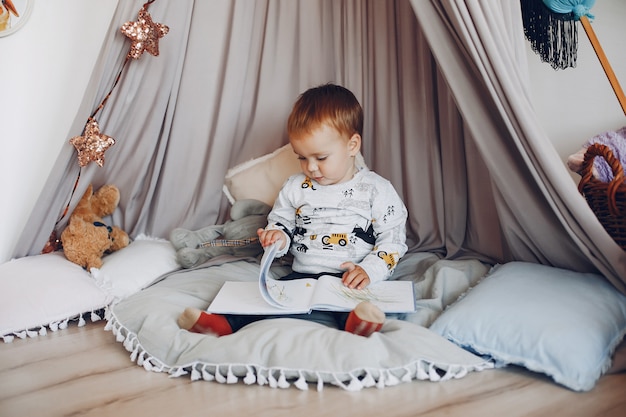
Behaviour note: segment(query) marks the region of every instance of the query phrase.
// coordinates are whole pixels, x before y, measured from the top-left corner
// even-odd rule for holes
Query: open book
[[[413,312],[416,308],[413,281],[383,281],[372,284],[363,290],[351,289],[343,285],[341,278],[323,274],[319,279],[309,278],[290,280],[278,280],[269,276],[269,270],[277,250],[276,244],[266,248],[262,259],[258,282],[244,282],[226,281],[207,310],[211,313],[226,314],[241,314],[268,315],[308,313],[312,310],[343,311],[351,311],[360,301],[370,301],[386,313],[400,313]]]

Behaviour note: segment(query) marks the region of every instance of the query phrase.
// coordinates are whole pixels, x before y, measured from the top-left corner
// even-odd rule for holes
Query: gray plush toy
[[[230,220],[221,225],[213,225],[194,231],[178,228],[174,229],[170,235],[170,240],[177,252],[177,259],[182,268],[191,268],[219,255],[231,255],[241,257],[249,256],[254,257],[260,254],[263,250],[258,240],[256,230],[267,226],[267,215],[271,211],[271,207],[260,201],[252,199],[247,199],[235,202],[231,208],[230,215]]]

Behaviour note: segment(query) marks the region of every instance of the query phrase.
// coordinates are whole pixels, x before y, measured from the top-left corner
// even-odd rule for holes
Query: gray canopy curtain
[[[146,54],[122,67],[130,43],[119,31],[123,23],[135,20],[144,1],[120,0],[69,137],[80,135],[87,119],[110,90],[121,68],[123,73],[102,111],[96,115],[102,132],[118,140],[106,153],[102,169],[93,163],[80,169],[73,146],[67,144],[60,154],[34,212],[15,249],[14,257],[38,254],[54,228],[60,232],[68,220],[63,208],[72,208],[88,185],[117,184],[123,197],[112,221],[134,237],[141,233],[166,238],[174,227],[198,228],[227,220],[228,202],[222,194],[223,177],[230,167],[270,152],[287,142],[285,123],[292,104],[304,89],[327,82],[340,83],[353,91],[365,109],[363,154],[369,167],[391,180],[409,208],[408,241],[412,251],[430,251],[450,259],[475,258],[488,262],[529,261],[581,271],[599,271],[622,292],[626,292],[626,255],[604,230],[586,204],[535,117],[529,96],[524,40],[519,2],[492,0],[322,0],[208,1],[157,0],[147,8],[153,20],[171,28],[159,42],[160,56]]]

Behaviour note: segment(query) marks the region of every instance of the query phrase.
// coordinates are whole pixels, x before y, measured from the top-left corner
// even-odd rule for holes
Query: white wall
[[[74,133],[69,131],[118,0],[41,0],[36,2],[31,18],[21,30],[0,40],[0,144],[0,263],[8,260],[31,211],[61,148]],[[555,71],[547,64],[541,63],[537,55],[529,51],[528,55],[535,106],[546,131],[563,159],[577,150],[586,139],[607,130],[616,130],[626,124],[625,117],[615,97],[583,30],[579,28],[579,59],[577,68]],[[626,36],[626,28],[622,21],[626,15],[626,1],[598,1],[593,10],[596,16],[593,26],[620,82],[626,85],[626,57],[620,44]]]
[[[62,146],[69,140],[68,134],[81,101],[104,37],[118,0],[36,0],[32,13],[22,28],[16,32],[0,39],[0,155],[0,262],[8,260],[29,216],[31,211]]]
[[[548,63],[541,63],[539,56],[528,49],[528,58],[531,75],[532,91],[535,108],[543,125],[559,154],[566,160],[568,155],[576,152],[586,140],[600,133],[611,130],[616,130],[626,125],[626,118],[597,57],[582,26],[578,25],[579,44],[577,67],[555,71]],[[626,26],[623,21],[626,16],[626,0],[606,0],[596,2],[592,10],[595,17],[591,25],[622,88],[626,91],[626,56],[623,43],[626,38]],[[580,178],[575,176],[576,182]]]

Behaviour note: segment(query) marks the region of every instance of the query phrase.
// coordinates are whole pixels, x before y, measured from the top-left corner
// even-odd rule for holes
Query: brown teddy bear
[[[67,259],[83,267],[88,271],[92,268],[100,268],[102,264],[102,255],[119,250],[129,245],[130,240],[128,234],[118,227],[106,225],[102,218],[113,213],[119,202],[120,193],[117,187],[113,185],[104,185],[94,193],[92,184],[90,184],[71,215],[67,226],[61,234],[61,241],[64,253]]]

